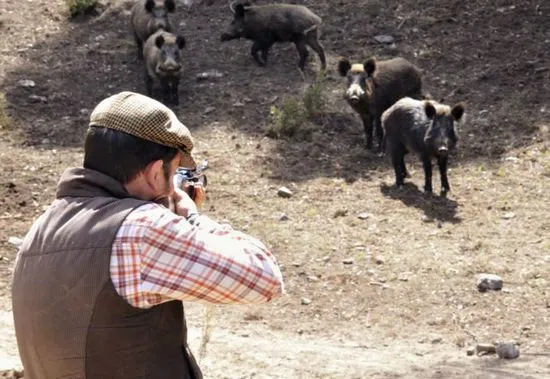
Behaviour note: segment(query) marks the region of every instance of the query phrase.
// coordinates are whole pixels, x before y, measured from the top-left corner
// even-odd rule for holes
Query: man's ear
[[[163,166],[163,161],[159,159],[148,164],[145,169],[143,173],[145,179],[147,183],[155,192],[162,191],[164,188],[165,184]]]

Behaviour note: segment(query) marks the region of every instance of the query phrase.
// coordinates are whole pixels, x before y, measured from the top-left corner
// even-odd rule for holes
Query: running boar
[[[324,50],[318,39],[319,27],[323,20],[305,6],[288,4],[279,4],[256,6],[245,4],[238,4],[234,7],[229,5],[234,14],[234,18],[228,30],[220,36],[222,42],[240,38],[245,38],[253,41],[251,49],[251,55],[260,66],[265,66],[269,50],[275,42],[294,42],[300,57],[298,65],[303,72],[309,52],[306,46],[310,46],[319,56],[322,69],[326,69],[326,60]]]
[[[173,30],[167,14],[175,11],[175,0],[138,0],[132,8],[131,19],[132,27],[135,39],[138,49],[138,56],[142,58],[143,54],[142,49],[145,42],[149,37],[151,35],[160,29],[170,32]]]
[[[428,193],[432,193],[432,158],[436,157],[439,168],[441,181],[441,195],[445,196],[450,189],[447,174],[448,153],[455,147],[458,139],[455,124],[464,118],[464,104],[458,104],[453,107],[429,100],[420,101],[405,96],[382,114],[382,123],[395,172],[397,188],[402,188],[405,177],[409,177],[403,157],[409,152],[417,153],[422,159],[425,176],[425,183],[424,190]]]
[[[182,67],[182,60],[181,51],[184,47],[186,42],[184,37],[175,35],[169,32],[163,30],[159,30],[149,37],[144,45],[145,67],[146,65],[145,79],[146,87],[148,96],[152,97],[153,84],[154,80],[159,81],[161,86],[163,102],[168,103],[179,104],[178,86],[180,79]]]
[[[380,120],[382,113],[402,97],[408,96],[419,99],[421,98],[421,71],[411,63],[403,58],[396,58],[378,62],[375,57],[371,57],[363,64],[358,63],[352,64],[345,58],[339,59],[338,70],[341,76],[348,78],[348,85],[345,97],[350,106],[359,114],[362,120],[366,137],[366,147],[370,150],[373,146],[373,123],[378,143],[379,151],[383,152],[383,133]]]

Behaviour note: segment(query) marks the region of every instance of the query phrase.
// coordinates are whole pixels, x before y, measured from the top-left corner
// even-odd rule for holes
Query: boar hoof
[[[441,197],[447,197],[447,194],[449,190],[447,189],[441,189],[440,194]]]

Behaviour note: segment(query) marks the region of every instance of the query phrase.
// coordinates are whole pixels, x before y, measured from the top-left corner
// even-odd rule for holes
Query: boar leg
[[[162,95],[162,100],[164,104],[169,104],[171,99],[170,80],[165,78],[161,78],[160,80]]]
[[[384,140],[383,142],[384,133],[383,129],[382,129],[380,117],[376,117],[374,120],[374,132],[375,132],[378,144],[378,152],[382,154],[384,147]]]
[[[431,158],[428,154],[424,154],[422,157],[423,165],[425,176],[425,182],[424,191],[427,193],[432,193],[432,165]]]
[[[265,61],[264,61],[258,56],[258,52],[261,50],[263,50],[263,45],[259,40],[258,42],[257,40],[253,42],[251,49],[251,54],[255,61],[261,66],[265,66]]]
[[[373,124],[372,119],[369,114],[362,114],[361,116],[364,128],[366,140],[366,147],[367,149],[371,149],[373,144]]]
[[[397,189],[401,189],[403,187],[406,170],[405,163],[404,164],[405,149],[403,145],[399,143],[390,144],[391,155],[392,159],[392,163],[394,167],[396,181],[396,185]]]
[[[143,59],[143,44],[135,32],[134,31],[134,36],[136,43],[137,47],[137,51],[138,59],[139,60]]]
[[[298,65],[300,69],[300,70],[304,71],[307,58],[309,54],[306,43],[305,39],[301,37],[302,38],[299,38],[294,42],[298,51],[300,58]]]
[[[446,196],[447,192],[451,189],[450,188],[447,175],[447,169],[448,157],[438,157],[438,164],[440,173],[441,183],[441,196]]]
[[[173,78],[171,82],[171,96],[172,104],[177,105],[179,105],[179,97],[178,88],[180,79],[178,78]]]
[[[306,34],[306,42],[318,55],[321,62],[321,69],[324,70],[326,69],[326,59],[323,47],[322,46],[319,42],[318,39],[318,34],[316,29]]]
[[[153,79],[149,74],[148,70],[145,70],[145,84],[146,88],[147,96],[152,97],[153,83]]]

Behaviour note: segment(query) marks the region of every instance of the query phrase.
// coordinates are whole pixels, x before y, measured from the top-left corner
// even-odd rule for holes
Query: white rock
[[[510,219],[515,218],[516,214],[513,212],[509,212],[505,213],[502,217],[502,218],[507,220]]]
[[[501,290],[503,286],[503,280],[500,276],[493,274],[488,274],[484,273],[477,276],[477,287],[480,292],[484,292],[488,290]]]
[[[394,37],[389,35],[378,35],[373,38],[378,42],[384,44],[392,44],[394,41]]]
[[[37,86],[33,80],[25,79],[21,79],[23,80],[19,80],[18,83],[21,87],[30,88]]]
[[[289,189],[286,187],[280,187],[277,194],[278,194],[278,196],[285,198],[290,198],[293,194],[293,192]]]
[[[17,247],[20,247],[22,245],[23,241],[21,238],[13,236],[10,236],[8,239],[8,243],[9,243]]]

